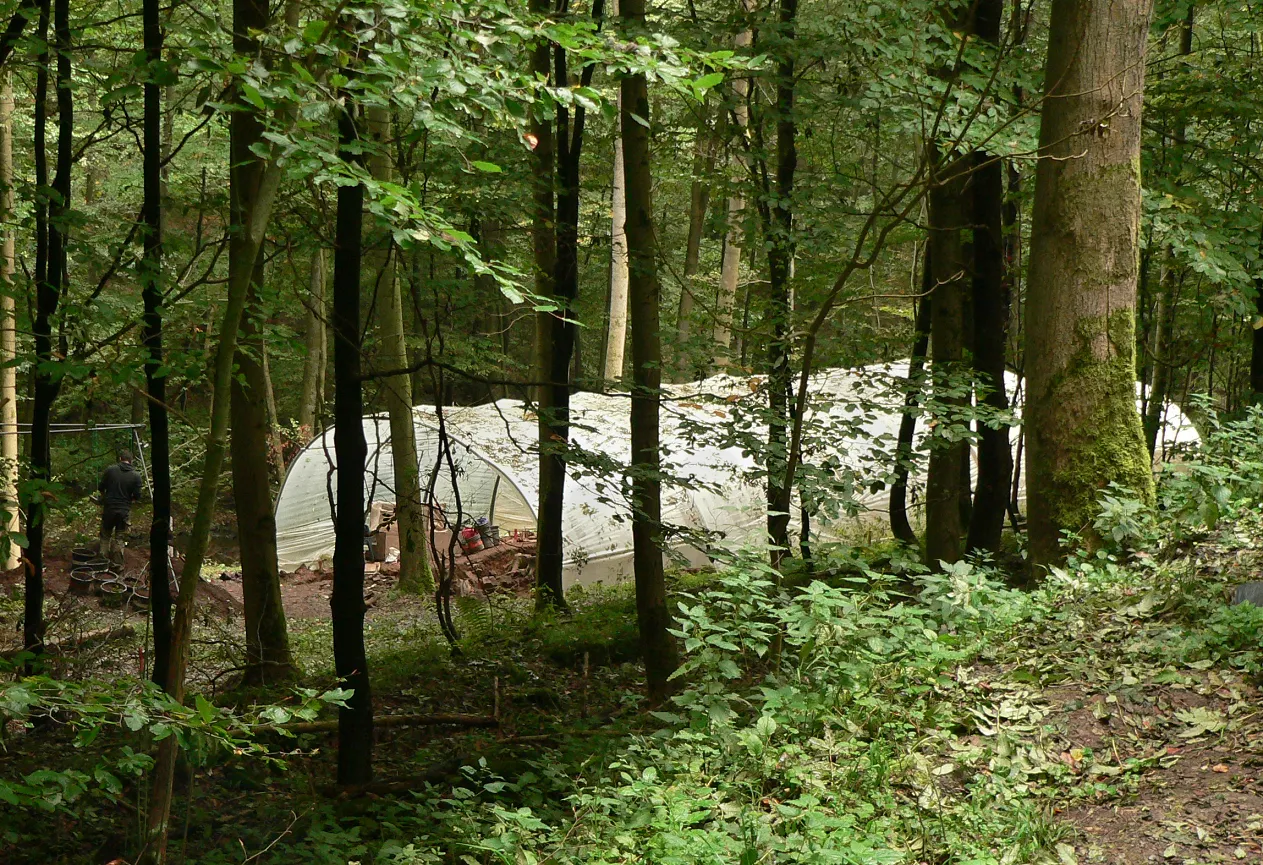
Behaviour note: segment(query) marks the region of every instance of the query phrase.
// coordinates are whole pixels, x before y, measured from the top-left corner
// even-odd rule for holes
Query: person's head
[[[131,452],[125,449],[122,449],[117,452],[118,463],[131,464],[133,459]]]

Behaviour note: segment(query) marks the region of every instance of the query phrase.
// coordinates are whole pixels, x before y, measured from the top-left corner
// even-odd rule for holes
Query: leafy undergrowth
[[[333,737],[321,734],[271,741],[269,755],[213,756],[181,780],[172,843],[173,860],[203,863],[772,863],[1110,863],[1260,861],[1263,757],[1257,679],[1263,666],[1263,610],[1226,606],[1227,588],[1259,570],[1260,521],[1253,518],[1172,558],[1091,556],[1054,573],[1033,593],[1011,590],[986,565],[965,563],[930,575],[900,560],[878,572],[851,551],[814,581],[779,589],[763,564],[749,560],[706,580],[676,584],[684,667],[674,701],[651,713],[640,706],[634,651],[634,603],[627,587],[579,596],[571,616],[535,620],[524,603],[461,604],[462,654],[452,657],[420,603],[400,597],[375,613],[367,634],[378,713],[451,712],[499,715],[498,730],[398,726],[378,730],[376,774],[402,783],[389,793],[331,797]],[[82,792],[8,825],[0,859],[9,862],[101,862],[132,849],[143,786],[125,777],[114,790]],[[36,730],[11,742],[10,760],[25,753],[61,767],[92,752],[50,733]],[[307,622],[293,636],[313,685],[330,681],[327,626]]]

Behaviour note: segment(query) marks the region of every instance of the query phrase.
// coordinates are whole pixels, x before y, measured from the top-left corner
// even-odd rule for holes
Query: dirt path
[[[1059,850],[1063,865],[1113,865],[1263,863],[1263,698],[1257,652],[1263,645],[1263,618],[1227,605],[1233,587],[1263,570],[1257,525],[1208,541],[1167,564],[1142,563],[1094,575],[1091,569],[1069,578],[1069,590],[1036,629],[1024,628],[1017,640],[997,651],[999,666],[973,670],[987,689],[983,714],[998,719],[989,735],[1020,741],[1005,770],[1022,773],[1031,789],[1050,799],[1055,815],[1075,831]]]
[[[1133,779],[1134,791],[1101,803],[1086,802],[1062,813],[1082,834],[1075,847],[1081,862],[1129,865],[1166,861],[1176,863],[1263,862],[1263,714],[1258,691],[1234,677],[1211,672],[1192,685],[1175,687],[1142,682],[1125,695],[1063,689],[1048,695],[1058,703],[1051,717],[1067,747],[1062,753],[1073,772],[1091,773],[1097,765],[1122,766],[1132,759],[1145,766]],[[1096,755],[1107,755],[1111,763],[1095,764]]]

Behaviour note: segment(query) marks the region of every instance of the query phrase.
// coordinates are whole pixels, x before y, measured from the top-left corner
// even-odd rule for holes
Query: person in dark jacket
[[[102,508],[100,535],[102,552],[112,564],[121,569],[124,563],[123,544],[123,535],[127,531],[131,505],[140,500],[142,485],[140,474],[133,467],[131,453],[122,449],[118,454],[118,462],[106,469],[98,486]]]

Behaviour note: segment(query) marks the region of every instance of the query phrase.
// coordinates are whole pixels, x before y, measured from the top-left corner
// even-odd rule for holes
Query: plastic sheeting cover
[[[762,542],[766,507],[761,469],[753,455],[766,441],[766,429],[753,413],[766,402],[757,379],[720,375],[689,385],[672,385],[663,405],[662,448],[665,470],[677,481],[663,488],[663,520],[667,525],[709,534],[706,541],[730,548]],[[476,406],[444,408],[443,417],[451,443],[451,465],[440,457],[439,417],[433,405],[414,408],[414,423],[423,490],[433,483],[434,497],[448,515],[468,520],[492,514],[503,531],[534,529],[537,494],[536,416],[517,400]],[[848,485],[855,515],[814,520],[813,534],[834,537],[878,524],[888,509],[889,489],[871,482],[886,472],[901,418],[906,361],[851,370],[826,370],[812,377],[807,462],[833,462],[839,487]],[[615,580],[631,575],[630,515],[622,471],[574,467],[567,478],[563,519],[566,585]],[[290,466],[276,506],[279,565],[286,570],[332,557],[334,545],[332,505],[336,495],[332,428],[310,442]],[[631,460],[627,395],[575,394],[571,403],[571,444],[615,467]],[[363,419],[368,449],[365,476],[366,502],[395,500],[389,424],[385,415]],[[1175,406],[1167,406],[1160,452],[1198,440],[1195,430]],[[704,564],[703,542],[675,538],[674,550],[692,564]],[[910,477],[914,513],[924,477]],[[1009,374],[1005,391],[1012,396],[1018,380]],[[923,444],[921,423],[916,446]]]

